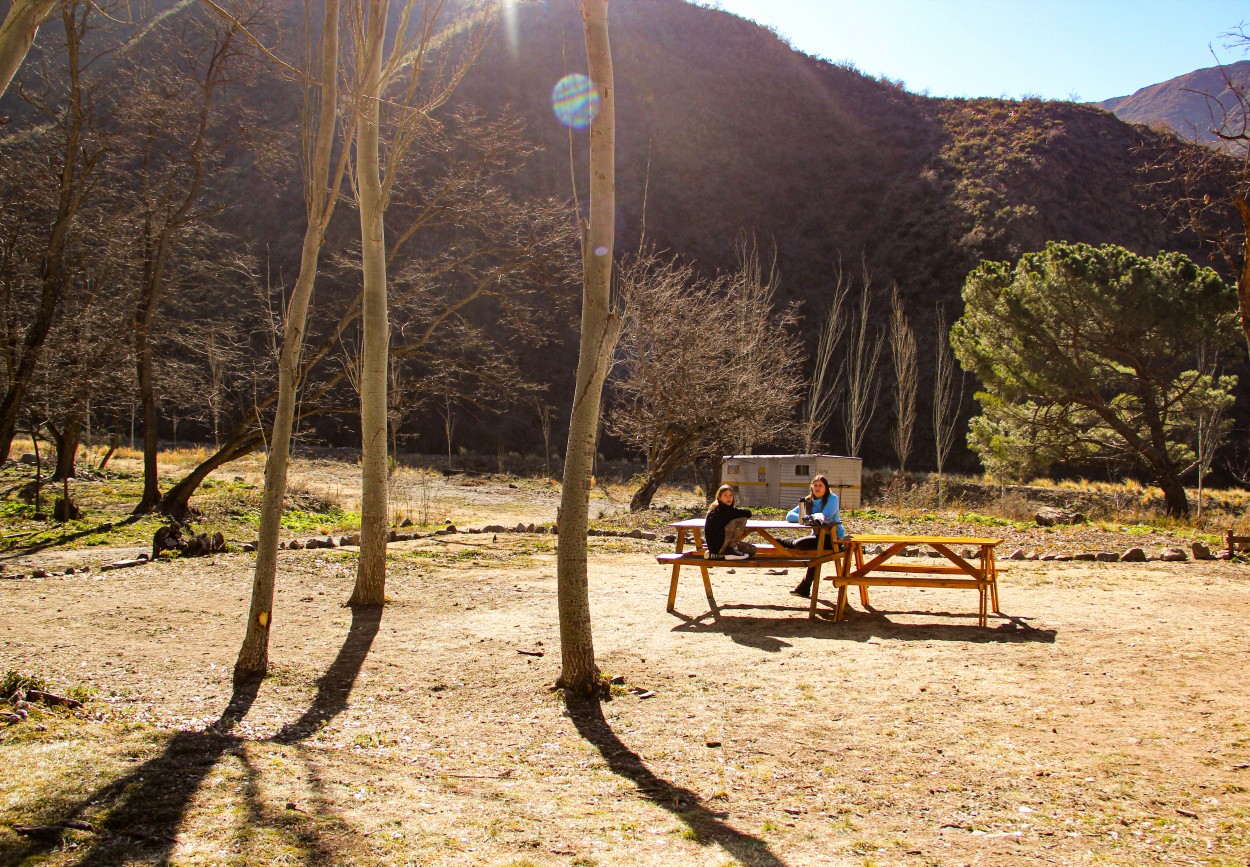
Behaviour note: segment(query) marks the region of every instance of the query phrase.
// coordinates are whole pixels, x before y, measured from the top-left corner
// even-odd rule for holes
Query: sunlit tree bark
[[[297,393],[300,382],[300,360],[309,307],[327,227],[335,209],[346,165],[346,148],[342,149],[336,164],[332,165],[337,131],[339,40],[339,0],[325,0],[321,33],[319,78],[317,82],[320,97],[315,112],[309,107],[304,111],[304,140],[312,145],[306,150],[305,187],[307,224],[301,251],[300,268],[287,308],[279,366],[279,381],[276,407],[266,467],[253,588],[246,635],[233,673],[237,683],[265,676],[276,574],[278,542],[287,477]],[[346,139],[352,130],[349,122]]]
[[[590,125],[590,221],[583,234],[583,302],[575,392],[571,413],[560,509],[557,575],[562,670],[557,683],[569,696],[590,697],[602,691],[602,680],[595,662],[588,593],[587,538],[591,474],[601,410],[602,391],[621,328],[621,316],[613,308],[611,285],[615,224],[615,145],[614,80],[607,19],[608,0],[581,0],[589,76],[600,98],[599,112]]]

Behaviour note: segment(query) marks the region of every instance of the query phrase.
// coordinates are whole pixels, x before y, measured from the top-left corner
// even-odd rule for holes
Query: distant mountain
[[[1094,104],[1114,113],[1125,121],[1162,126],[1173,130],[1186,139],[1209,142],[1218,140],[1211,130],[1221,122],[1223,111],[1238,109],[1237,97],[1228,87],[1229,81],[1244,88],[1250,88],[1250,61],[1240,61],[1226,66],[1201,69],[1139,90],[1129,96],[1114,97]]]

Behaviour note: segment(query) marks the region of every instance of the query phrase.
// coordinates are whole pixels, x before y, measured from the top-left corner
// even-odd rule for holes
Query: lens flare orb
[[[574,73],[561,78],[554,87],[551,95],[553,110],[558,120],[566,126],[576,129],[588,128],[600,110],[600,96],[592,81],[585,75]]]

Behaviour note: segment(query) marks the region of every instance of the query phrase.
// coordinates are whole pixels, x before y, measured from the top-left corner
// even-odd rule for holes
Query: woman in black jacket
[[[754,546],[741,541],[746,534],[746,522],[751,516],[751,511],[734,507],[734,490],[730,485],[724,484],[717,489],[715,501],[707,513],[705,521],[704,538],[708,559],[745,560],[755,552]]]

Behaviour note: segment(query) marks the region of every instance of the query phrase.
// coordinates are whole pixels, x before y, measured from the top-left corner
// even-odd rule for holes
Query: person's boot
[[[814,570],[809,568],[804,578],[800,583],[791,593],[802,598],[810,598],[811,587],[814,579]]]

